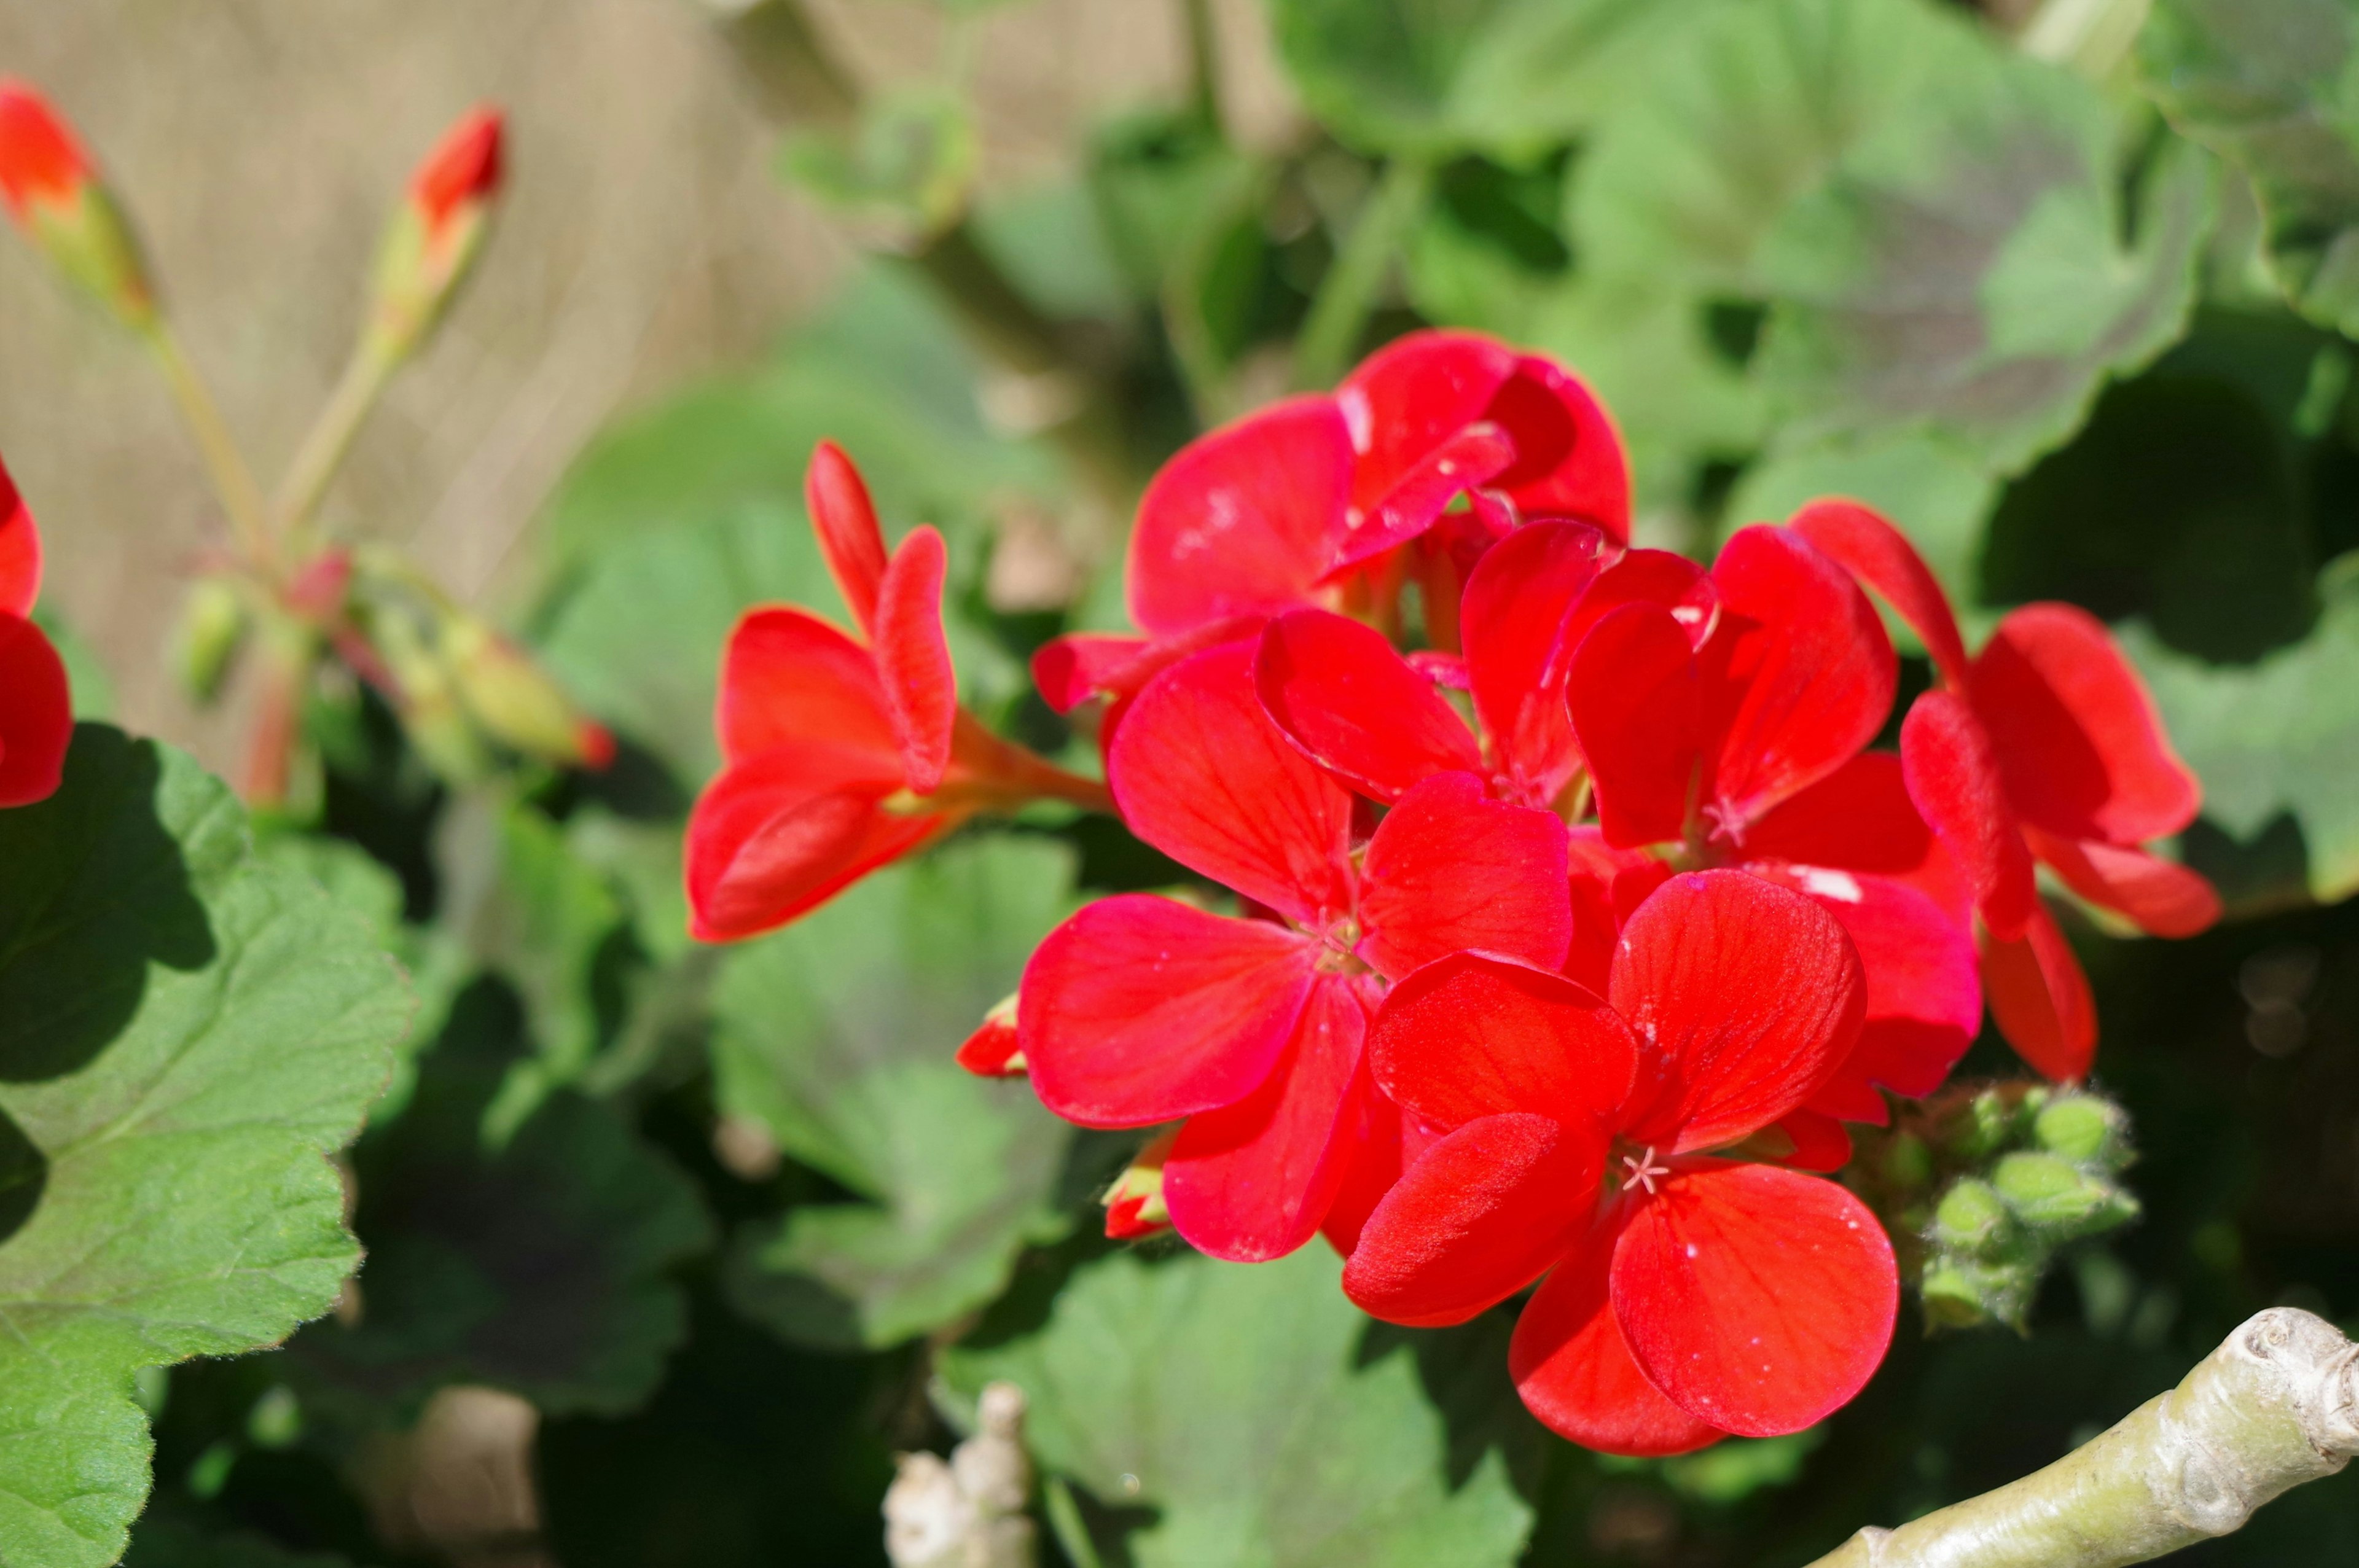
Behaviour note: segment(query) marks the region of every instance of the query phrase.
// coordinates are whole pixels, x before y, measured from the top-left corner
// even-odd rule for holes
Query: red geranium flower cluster
[[[1885,1121],[1886,1098],[1937,1089],[1979,1029],[1986,985],[2002,1030],[2050,1076],[2082,1076],[2095,1042],[2085,983],[2031,881],[2035,855],[2077,892],[2165,935],[2200,929],[2218,910],[2201,880],[2138,847],[2186,825],[2198,801],[2136,679],[2095,622],[2059,605],[2018,610],[1971,662],[1933,579],[1894,528],[1849,502],[1735,533],[1711,568],[1629,544],[1626,466],[1604,411],[1561,367],[1467,333],[1425,332],[1372,358],[1333,395],[1288,401],[1191,444],[1149,486],[1132,540],[1126,588],[1139,635],[1061,638],[1034,662],[1040,690],[1061,711],[1094,703],[1112,805],[1136,836],[1234,895],[1234,903],[1126,893],[1088,904],[1040,944],[1017,993],[960,1054],[977,1071],[1026,1071],[1049,1108],[1084,1126],[1168,1129],[1116,1191],[1119,1233],[1163,1219],[1204,1252],[1242,1261],[1277,1258],[1322,1232],[1347,1259],[1344,1287],[1366,1311],[1409,1325],[1457,1323],[1536,1283],[1511,1354],[1527,1403],[1556,1430],[1598,1448],[1653,1454],[1807,1426],[1852,1397],[1883,1356],[1897,1303],[1892,1247],[1867,1208],[1824,1176],[1850,1157],[1845,1121]],[[728,768],[698,806],[689,885],[701,931],[728,935],[776,924],[972,809],[1043,791],[1038,762],[954,722],[939,631],[940,545],[920,529],[889,562],[846,462],[822,449],[811,508],[868,647],[788,609],[756,611],[734,641],[721,703]],[[1893,708],[1898,661],[1864,582],[1925,639],[1939,681],[1908,712],[1898,754],[1868,751]],[[873,607],[916,554],[902,624],[927,632],[920,657]]]

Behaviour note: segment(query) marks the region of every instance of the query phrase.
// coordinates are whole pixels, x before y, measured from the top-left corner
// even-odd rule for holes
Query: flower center
[[[1649,1195],[1655,1192],[1657,1180],[1671,1174],[1670,1167],[1655,1163],[1655,1147],[1649,1145],[1638,1155],[1624,1155],[1622,1162],[1627,1174],[1621,1184],[1621,1191],[1626,1193],[1635,1188],[1642,1188]]]

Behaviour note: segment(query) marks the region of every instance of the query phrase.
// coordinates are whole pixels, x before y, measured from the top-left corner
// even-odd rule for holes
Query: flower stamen
[[[1655,1163],[1655,1147],[1647,1146],[1640,1155],[1625,1155],[1622,1162],[1630,1173],[1621,1184],[1621,1191],[1627,1193],[1635,1187],[1642,1187],[1650,1195],[1656,1191],[1656,1179],[1670,1175],[1670,1167]]]

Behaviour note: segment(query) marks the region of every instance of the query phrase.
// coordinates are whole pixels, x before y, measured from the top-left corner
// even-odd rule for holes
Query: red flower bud
[[[498,110],[482,106],[465,115],[447,132],[413,175],[402,205],[382,242],[376,267],[374,306],[364,341],[364,351],[388,364],[412,353],[439,322],[479,254],[503,174],[503,119]]]
[[[991,1008],[981,1023],[956,1053],[956,1062],[969,1072],[984,1076],[1019,1076],[1026,1071],[1017,1023],[1018,996],[1013,993]]]
[[[40,94],[19,81],[0,81],[0,200],[51,263],[99,297],[124,323],[143,328],[154,318],[153,295],[136,243],[118,209],[70,127]]]

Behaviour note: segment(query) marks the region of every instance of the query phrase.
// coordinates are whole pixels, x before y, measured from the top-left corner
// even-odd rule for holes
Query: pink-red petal
[[[956,676],[943,626],[941,600],[948,557],[940,535],[929,525],[914,529],[893,554],[879,589],[873,626],[875,665],[885,705],[903,756],[908,786],[921,795],[938,788],[949,763],[957,713]]]
[[[1726,1434],[1684,1412],[1650,1382],[1633,1357],[1611,1310],[1608,1275],[1614,1250],[1613,1231],[1599,1230],[1547,1277],[1519,1316],[1509,1349],[1509,1368],[1526,1405],[1545,1425],[1573,1443],[1599,1452],[1637,1457],[1666,1456],[1702,1448]]]
[[[864,480],[847,455],[834,442],[823,440],[818,444],[805,475],[806,503],[825,563],[856,624],[864,633],[873,631],[877,598],[888,564],[877,516]]]
[[[1973,907],[1973,891],[1946,847],[1925,822],[1908,795],[1900,757],[1895,752],[1871,752],[1859,754],[1834,773],[1771,811],[1746,834],[1747,862],[1785,862],[1864,872],[1906,883],[1929,895],[1960,925],[1967,925]]]
[[[1450,1130],[1480,1118],[1507,1112],[1528,1112],[1561,1121],[1608,1121],[1628,1093],[1636,1067],[1637,1046],[1625,1024],[1599,997],[1560,976],[1489,956],[1462,952],[1438,960],[1394,985],[1378,1011],[1370,1038],[1370,1058],[1377,1083],[1408,1111],[1438,1130]]]
[[[1772,1436],[1808,1428],[1850,1400],[1877,1368],[1889,1344],[1897,1309],[1897,1270],[1891,1246],[1875,1217],[1858,1198],[1831,1181],[1767,1165],[1712,1163],[1681,1169],[1636,1208],[1614,1249],[1609,1284],[1614,1319],[1645,1377],[1690,1416],[1741,1436]]]
[[[1108,753],[1108,779],[1125,822],[1140,838],[1203,875],[1308,925],[1347,911],[1351,901],[1350,845],[1353,797],[1288,740],[1264,711],[1254,684],[1255,645],[1234,643],[1190,657],[1156,677],[1132,706]]]
[[[1581,761],[1564,695],[1574,647],[1567,639],[1568,624],[1585,590],[1595,581],[1611,546],[1597,529],[1582,524],[1546,521],[1517,529],[1483,556],[1467,580],[1461,602],[1462,633],[1474,704],[1490,741],[1494,762],[1530,804],[1549,804]]]
[[[2204,876],[2186,867],[2142,850],[2093,840],[2075,842],[2026,827],[2026,841],[2038,859],[2052,867],[2070,888],[2084,899],[2125,915],[2148,935],[2182,938],[2199,934],[2216,923],[2223,910],[2218,894]]]
[[[1993,1016],[2004,1036],[2025,1061],[2052,1081],[2073,1082],[2087,1076],[2097,1044],[2097,1017],[2087,979],[2066,937],[2043,905],[2036,904],[2019,939],[2006,941],[1986,931],[1982,945],[1982,979]]]
[[[1751,824],[1773,806],[1834,773],[1872,741],[1890,711],[1897,682],[1897,659],[1880,619],[1850,576],[1796,533],[1754,525],[1741,530],[1724,546],[1711,573],[1723,608],[1715,638],[1733,638],[1721,684],[1709,699],[1708,725],[1718,736],[1706,808],[1717,835],[1740,847]]]
[[[0,610],[0,807],[22,806],[48,797],[59,785],[74,728],[68,678],[62,661],[39,627],[19,615]]]
[[[1723,870],[1678,875],[1659,888],[1625,923],[1608,990],[1614,1009],[1643,1044],[1642,1078],[1622,1123],[1629,1138],[1675,1152],[1716,1148],[1742,1139],[1800,1106],[1839,1068],[1855,1043],[1864,1006],[1864,984],[1854,947],[1833,915],[1800,893],[1742,871]]]
[[[1565,827],[1551,812],[1490,800],[1473,774],[1437,773],[1409,791],[1378,826],[1366,849],[1361,881],[1360,914],[1364,935],[1355,949],[1359,958],[1394,980],[1448,953],[1475,948],[1552,970],[1562,966],[1571,936]]]
[[[815,907],[861,876],[917,849],[959,822],[953,814],[897,815],[881,810],[881,800],[903,787],[897,759],[816,741],[784,744],[730,765],[706,787],[691,813],[686,838],[685,876],[694,936],[706,941],[735,940],[779,925]]]
[[[2192,820],[2201,806],[2201,784],[2172,750],[2149,693],[2098,620],[2074,606],[2038,602],[2009,612],[1972,665],[1971,699],[1991,738],[2010,803],[2021,819],[2057,836],[2130,845],[2176,833]]]
[[[1923,818],[1942,839],[1972,888],[1985,924],[2006,940],[2017,937],[2038,904],[2031,859],[2008,803],[1990,739],[1973,709],[1956,694],[1938,689],[1920,695],[1904,720],[1901,734],[1902,772],[1909,795]]]
[[[1573,661],[1569,689],[1570,713],[1594,784],[1601,827],[1608,845],[1627,849],[1683,838],[1701,766],[1701,685],[1687,636],[1670,611],[1654,604],[1632,603],[1607,614],[1583,639]]]
[[[1362,1006],[1348,986],[1331,978],[1316,985],[1300,1011],[1281,1057],[1258,1088],[1235,1104],[1189,1116],[1164,1167],[1164,1197],[1176,1230],[1200,1251],[1234,1261],[1265,1261],[1290,1253],[1316,1234],[1340,1189],[1357,1145],[1358,1108],[1352,1096],[1361,1060],[1366,1021]]]
[[[1397,801],[1421,780],[1441,771],[1482,769],[1481,747],[1458,714],[1397,652],[1381,632],[1327,611],[1305,609],[1280,615],[1263,630],[1256,662],[1256,687],[1266,714],[1302,751],[1358,789],[1384,802]]]
[[[823,744],[874,754],[874,770],[905,782],[902,752],[870,651],[822,619],[796,608],[771,607],[748,611],[733,631],[724,654],[717,708],[717,727],[722,753],[731,763],[748,760],[783,745]]]
[[[1593,1124],[1514,1111],[1470,1120],[1431,1146],[1388,1193],[1367,1221],[1343,1273],[1343,1290],[1361,1309],[1386,1321],[1417,1326],[1440,1326],[1464,1322],[1532,1282],[1576,1245],[1591,1224],[1605,1141]]]
[[[1329,574],[1331,579],[1427,533],[1454,499],[1473,487],[1485,483],[1515,461],[1515,448],[1498,426],[1477,422],[1450,437],[1408,471],[1344,535]]]
[[[1883,516],[1859,503],[1839,498],[1813,502],[1798,512],[1788,524],[1886,600],[1922,641],[1943,685],[1962,691],[1967,682],[1968,663],[1963,643],[1945,592],[1909,541]]]
[[[37,599],[41,577],[42,555],[38,533],[31,513],[24,503],[4,463],[0,465],[0,612],[20,617],[28,616]]]
[[[1352,481],[1352,439],[1334,400],[1321,395],[1284,402],[1197,439],[1164,465],[1143,498],[1130,544],[1127,583],[1132,619],[1150,634],[1169,636],[1231,615],[1273,613],[1308,602],[1343,535]]]
[[[1269,922],[1221,917],[1165,898],[1130,893],[1088,904],[1046,937],[1027,965],[1018,1001],[1019,1044],[1041,1102],[1065,1119],[1103,1128],[1149,1125],[1234,1104],[1261,1087],[1285,1048],[1313,985],[1318,949],[1300,936]]]

